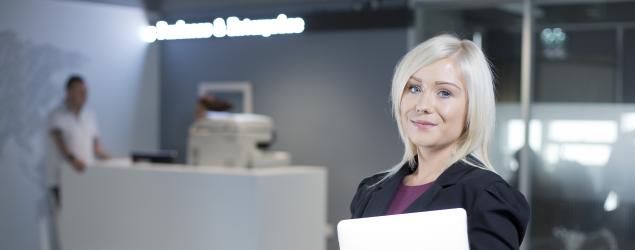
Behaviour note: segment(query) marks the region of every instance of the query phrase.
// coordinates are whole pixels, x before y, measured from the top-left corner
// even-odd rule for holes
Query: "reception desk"
[[[204,250],[299,250],[325,250],[326,200],[326,170],[322,167],[297,166],[256,169],[232,169],[160,164],[153,165],[111,161],[97,164],[80,175],[66,167],[62,172],[62,203],[60,227],[63,249],[68,250]]]

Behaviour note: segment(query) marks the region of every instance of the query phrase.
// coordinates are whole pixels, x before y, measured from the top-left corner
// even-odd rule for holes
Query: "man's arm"
[[[52,130],[51,130],[50,134],[55,144],[63,156],[70,162],[72,167],[77,171],[82,173],[85,169],[85,163],[80,159],[75,156],[70,150],[64,140],[62,135],[62,131],[58,129],[54,129]]]
[[[100,143],[100,141],[98,137],[95,137],[94,142],[94,152],[98,159],[103,160],[111,158],[111,157],[103,148]]]

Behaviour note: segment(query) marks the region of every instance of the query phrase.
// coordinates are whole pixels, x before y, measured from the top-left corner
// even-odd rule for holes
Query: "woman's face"
[[[446,58],[421,68],[411,76],[403,91],[400,110],[402,126],[408,139],[419,148],[425,148],[430,150],[441,149],[454,145],[464,130],[467,110],[467,93],[463,78],[458,64],[453,58]]]

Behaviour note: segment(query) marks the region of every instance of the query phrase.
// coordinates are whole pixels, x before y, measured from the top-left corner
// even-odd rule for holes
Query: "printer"
[[[241,168],[255,168],[273,166],[290,166],[290,157],[287,152],[271,151],[266,150],[274,140],[273,122],[271,118],[263,115],[242,113],[208,112],[207,116],[197,120],[190,128],[187,149],[187,164],[197,166],[209,166]]]

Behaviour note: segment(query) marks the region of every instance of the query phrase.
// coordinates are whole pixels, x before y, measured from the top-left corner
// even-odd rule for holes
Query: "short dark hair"
[[[68,79],[66,85],[66,89],[67,91],[71,89],[75,84],[84,83],[84,81],[82,77],[78,75],[71,75]]]
[[[216,99],[212,96],[209,95],[198,98],[198,103],[204,107],[207,111],[216,111],[220,112],[229,110],[232,108],[232,104],[226,101]]]

